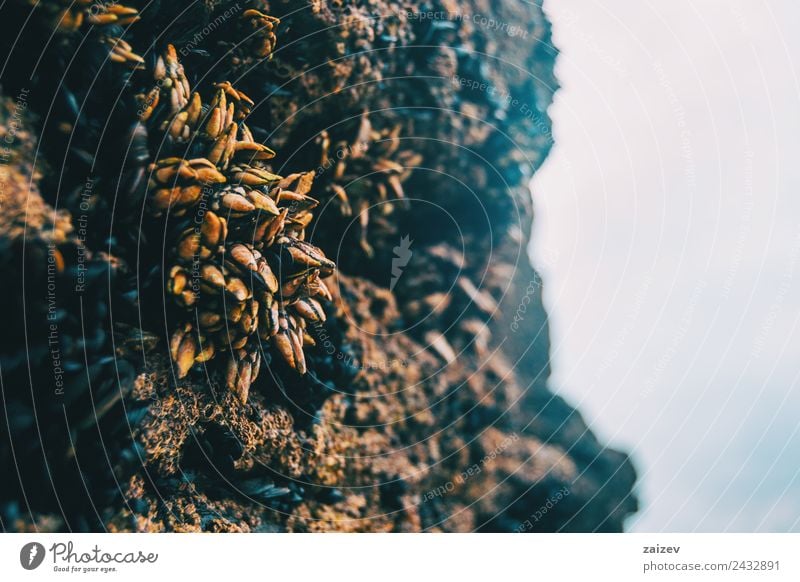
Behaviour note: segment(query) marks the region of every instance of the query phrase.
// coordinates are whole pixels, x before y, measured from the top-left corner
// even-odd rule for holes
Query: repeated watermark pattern
[[[487,81],[455,75],[451,78],[452,83],[460,88],[485,93],[490,97],[504,103],[507,108],[517,111],[524,118],[532,121],[537,133],[545,138],[546,142],[551,145],[554,143],[551,124],[548,118],[529,103],[516,97],[506,90],[502,89]]]
[[[47,299],[48,341],[48,348],[55,382],[54,395],[60,397],[64,396],[64,376],[65,372],[63,368],[58,320],[59,316],[56,298],[56,276],[58,272],[59,255],[55,244],[48,243],[46,286]]]
[[[330,335],[323,322],[319,321],[309,322],[308,331],[312,336],[322,352],[344,363],[347,367],[357,370],[395,370],[405,368],[411,365],[410,360],[402,358],[392,358],[376,361],[372,360],[360,361],[352,355],[344,352],[337,347]]]
[[[791,285],[794,280],[797,263],[800,256],[800,232],[797,232],[795,239],[792,245],[788,262],[782,273],[780,282],[776,290],[774,298],[770,304],[768,312],[762,323],[756,336],[753,342],[753,347],[751,357],[756,360],[761,356],[766,346],[767,341],[767,337],[774,326],[788,294],[791,289]]]
[[[525,318],[527,310],[537,291],[542,288],[542,282],[540,277],[537,274],[528,284],[526,287],[525,292],[517,307],[513,320],[510,326],[511,331],[516,333],[519,329],[519,325]]]
[[[453,479],[426,492],[422,497],[422,502],[427,502],[437,498],[442,497],[455,490],[456,487],[465,483],[470,479],[478,475],[511,445],[520,439],[519,435],[515,433],[511,433],[504,438],[498,445],[477,462],[465,468]]]
[[[203,42],[205,38],[212,34],[228,20],[240,12],[241,8],[238,2],[231,7],[228,8],[221,14],[198,31],[194,35],[186,44],[178,48],[178,52],[184,57],[193,51]]]
[[[88,213],[91,208],[90,203],[94,188],[94,181],[88,177],[81,191],[79,207],[82,213],[76,219],[77,225],[76,232],[77,238],[80,243],[77,250],[77,258],[75,290],[78,293],[83,293],[85,289],[87,269],[86,264],[86,245],[88,233]]]
[[[529,31],[520,26],[479,13],[467,14],[452,13],[443,11],[407,11],[406,18],[411,21],[432,21],[469,22],[477,26],[501,33],[510,37],[527,38]]]
[[[408,235],[402,237],[399,244],[393,248],[393,252],[394,256],[392,260],[391,271],[390,289],[392,292],[402,276],[405,268],[409,263],[413,255],[411,248],[413,242]]]
[[[676,126],[679,131],[679,137],[681,145],[681,156],[685,162],[684,173],[689,194],[693,197],[697,194],[697,176],[696,165],[692,140],[692,133],[688,126],[686,110],[679,97],[661,62],[656,60],[652,65],[659,84],[664,90],[675,119]]]
[[[30,90],[26,88],[22,88],[19,92],[12,106],[11,114],[7,124],[6,133],[0,146],[0,211],[3,211],[4,203],[7,194],[8,182],[8,165],[11,160],[12,152],[11,148],[15,142],[22,123],[22,117],[25,111],[27,110]]]
[[[203,183],[200,197],[192,226],[193,231],[192,236],[201,239],[202,229],[206,214],[209,210],[209,201],[214,193],[214,188],[209,182]],[[202,264],[200,250],[193,255],[191,263],[190,273],[191,289],[195,302],[200,297],[202,276],[201,270]]]
[[[364,141],[359,141],[354,144],[348,144],[338,147],[332,154],[329,152],[325,159],[317,168],[314,176],[319,177],[336,166],[337,162],[364,154],[369,148],[368,142]]]
[[[543,504],[523,522],[522,522],[515,532],[522,533],[530,531],[535,528],[535,524],[542,520],[557,504],[570,495],[570,491],[565,485],[555,493],[549,496],[546,502]]]

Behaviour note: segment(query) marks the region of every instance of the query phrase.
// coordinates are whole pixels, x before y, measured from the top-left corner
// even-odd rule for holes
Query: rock
[[[317,0],[301,11],[289,0],[253,3],[265,16],[236,14],[217,20],[234,3],[218,0],[196,4],[178,19],[179,4],[141,5],[141,20],[125,27],[58,30],[51,47],[42,47],[54,24],[42,7],[13,47],[11,30],[25,14],[0,20],[10,72],[4,86],[6,128],[16,92],[25,82],[34,56],[46,50],[43,73],[34,78],[26,117],[6,164],[13,181],[3,208],[23,208],[28,192],[17,185],[30,178],[35,221],[26,241],[33,253],[62,248],[64,269],[56,302],[67,361],[85,353],[90,375],[81,364],[66,370],[67,398],[51,399],[54,379],[46,335],[32,334],[24,356],[26,322],[47,326],[46,263],[27,265],[26,305],[10,313],[9,332],[2,342],[3,413],[16,421],[1,428],[0,465],[9,478],[0,485],[0,523],[5,530],[228,531],[619,531],[638,505],[632,491],[636,476],[628,457],[599,443],[577,411],[549,390],[549,323],[542,302],[542,281],[527,257],[534,208],[527,183],[553,145],[547,108],[558,85],[552,71],[557,53],[540,3],[452,2]],[[313,171],[312,196],[320,201],[305,237],[338,264],[336,273],[324,280],[331,295],[324,319],[308,329],[303,376],[264,349],[260,374],[244,400],[227,391],[219,371],[200,365],[180,380],[172,371],[163,316],[162,244],[169,221],[141,221],[146,191],[139,169],[156,160],[152,140],[136,123],[136,88],[153,61],[135,59],[155,41],[173,43],[194,88],[230,80],[254,102],[246,120],[254,138],[278,152],[267,166],[279,175]],[[14,252],[21,239],[15,213],[0,217],[0,275],[13,282],[23,268]],[[97,58],[111,50],[104,35],[124,35],[126,62],[114,69]],[[93,266],[85,297],[69,287],[81,251]],[[229,50],[254,21],[261,32],[247,46]],[[120,174],[125,188],[120,215],[112,214]],[[81,324],[81,296],[98,312]],[[40,136],[42,162],[33,163],[34,135]],[[91,226],[87,237],[76,235],[83,213]],[[92,167],[85,153],[99,151],[104,162]],[[63,123],[75,129],[76,143],[65,139]],[[62,104],[43,122],[52,100]],[[73,102],[89,104],[76,118]],[[213,22],[223,22],[210,35],[202,32]],[[93,87],[87,80],[98,74],[105,81]],[[76,331],[90,329],[91,343]]]

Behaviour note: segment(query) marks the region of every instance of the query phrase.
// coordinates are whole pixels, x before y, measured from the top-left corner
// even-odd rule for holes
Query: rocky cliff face
[[[3,78],[4,173],[0,249],[9,332],[2,340],[3,436],[0,459],[6,478],[0,488],[0,515],[4,530],[238,531],[618,531],[637,505],[631,491],[636,476],[627,457],[598,443],[576,411],[548,390],[548,330],[541,283],[526,254],[533,216],[528,180],[545,159],[552,142],[547,108],[557,87],[549,25],[538,2],[313,1],[305,5],[282,1],[77,5],[20,2],[2,9],[8,63]],[[203,310],[176,289],[175,273],[162,266],[183,256],[184,198],[199,189],[181,181],[159,199],[160,171],[181,158],[194,161],[168,174],[177,181],[197,178],[199,159],[242,191],[209,189],[209,207],[229,222],[219,247],[210,248],[206,229],[193,253],[220,260],[224,299],[205,299]],[[262,271],[254,284],[230,264],[234,243],[257,252],[274,272],[281,289],[256,301],[270,284]],[[337,263],[333,275],[307,260],[299,273],[290,241],[302,239]],[[224,195],[272,198],[257,207],[284,220],[254,218]],[[289,344],[270,331],[269,304],[278,303]],[[252,336],[240,336],[245,306],[253,308]],[[228,125],[210,118],[227,116],[236,137],[220,142]],[[284,233],[264,244],[259,226]],[[175,336],[185,320],[193,332]],[[219,315],[225,326],[202,323]],[[190,303],[177,308],[170,295]]]

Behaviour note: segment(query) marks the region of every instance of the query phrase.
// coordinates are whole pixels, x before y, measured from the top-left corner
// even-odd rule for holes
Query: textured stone
[[[328,281],[335,299],[307,354],[308,372],[303,378],[269,358],[245,405],[223,390],[216,376],[174,379],[160,329],[158,224],[138,228],[142,200],[131,194],[120,198],[121,216],[110,216],[120,172],[128,166],[113,140],[129,134],[131,111],[121,75],[102,67],[91,74],[109,81],[89,89],[88,72],[63,73],[64,60],[44,59],[66,83],[58,90],[42,75],[32,86],[30,133],[40,135],[46,165],[33,171],[32,139],[17,140],[13,170],[33,178],[34,208],[58,208],[76,215],[87,170],[61,161],[83,158],[82,150],[105,152],[92,177],[93,235],[86,238],[88,256],[122,275],[128,262],[137,265],[136,277],[94,277],[92,290],[112,304],[91,322],[104,337],[85,352],[92,374],[69,370],[67,400],[50,399],[53,375],[33,362],[30,376],[16,349],[25,341],[21,313],[13,316],[3,349],[4,413],[15,419],[0,439],[0,463],[7,478],[0,487],[0,516],[5,530],[233,531],[619,531],[636,506],[633,468],[627,457],[600,444],[574,409],[549,390],[549,333],[540,280],[526,255],[534,210],[527,183],[552,146],[547,108],[557,87],[549,25],[538,2],[316,0],[305,10],[285,0],[253,3],[264,13],[282,18],[272,59],[262,61],[227,51],[240,32],[235,15],[206,35],[198,34],[233,3],[198,2],[179,19],[182,2],[139,7],[142,17],[124,36],[142,54],[156,36],[187,50],[184,63],[194,83],[230,80],[256,102],[247,125],[278,154],[273,168],[282,174],[318,168],[313,195],[322,201],[308,237],[338,263],[339,273]],[[346,188],[353,216],[348,217],[336,197],[336,167],[324,165],[322,131],[333,148],[350,145],[349,168],[418,159],[401,183],[405,201],[377,196],[388,173]],[[56,130],[69,108],[57,107],[52,120],[40,121],[55,92],[68,90],[88,104],[68,144]],[[43,35],[23,34],[11,56],[6,98],[21,85]],[[0,226],[2,277],[15,277],[19,265],[8,257],[15,222],[5,216]],[[76,30],[52,41],[66,54],[77,50],[77,66],[92,64],[92,37],[78,50]],[[63,290],[57,302],[72,317],[81,317],[75,294]],[[42,211],[40,225],[28,234],[34,245],[52,243]],[[411,252],[394,283],[392,265],[400,246]],[[366,231],[352,227],[353,218],[374,204]],[[101,135],[102,119],[121,130]],[[11,204],[21,205],[26,194],[17,187]],[[35,439],[34,410],[45,441]],[[121,106],[112,105],[114,90],[122,91]],[[66,233],[69,215],[57,214]],[[73,325],[63,328],[62,337],[74,335]],[[365,114],[372,132],[364,137]],[[397,148],[385,147],[390,134]]]

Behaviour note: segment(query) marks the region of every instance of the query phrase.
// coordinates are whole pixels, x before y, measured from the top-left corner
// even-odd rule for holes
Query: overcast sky
[[[800,531],[800,188],[800,4],[794,0],[602,0],[552,0],[544,4],[553,22],[554,40],[561,52],[556,70],[562,86],[551,109],[556,147],[533,182],[536,217],[533,253],[543,272],[553,337],[554,389],[579,408],[599,436],[631,451],[640,474],[641,513],[628,524],[637,531]]]

